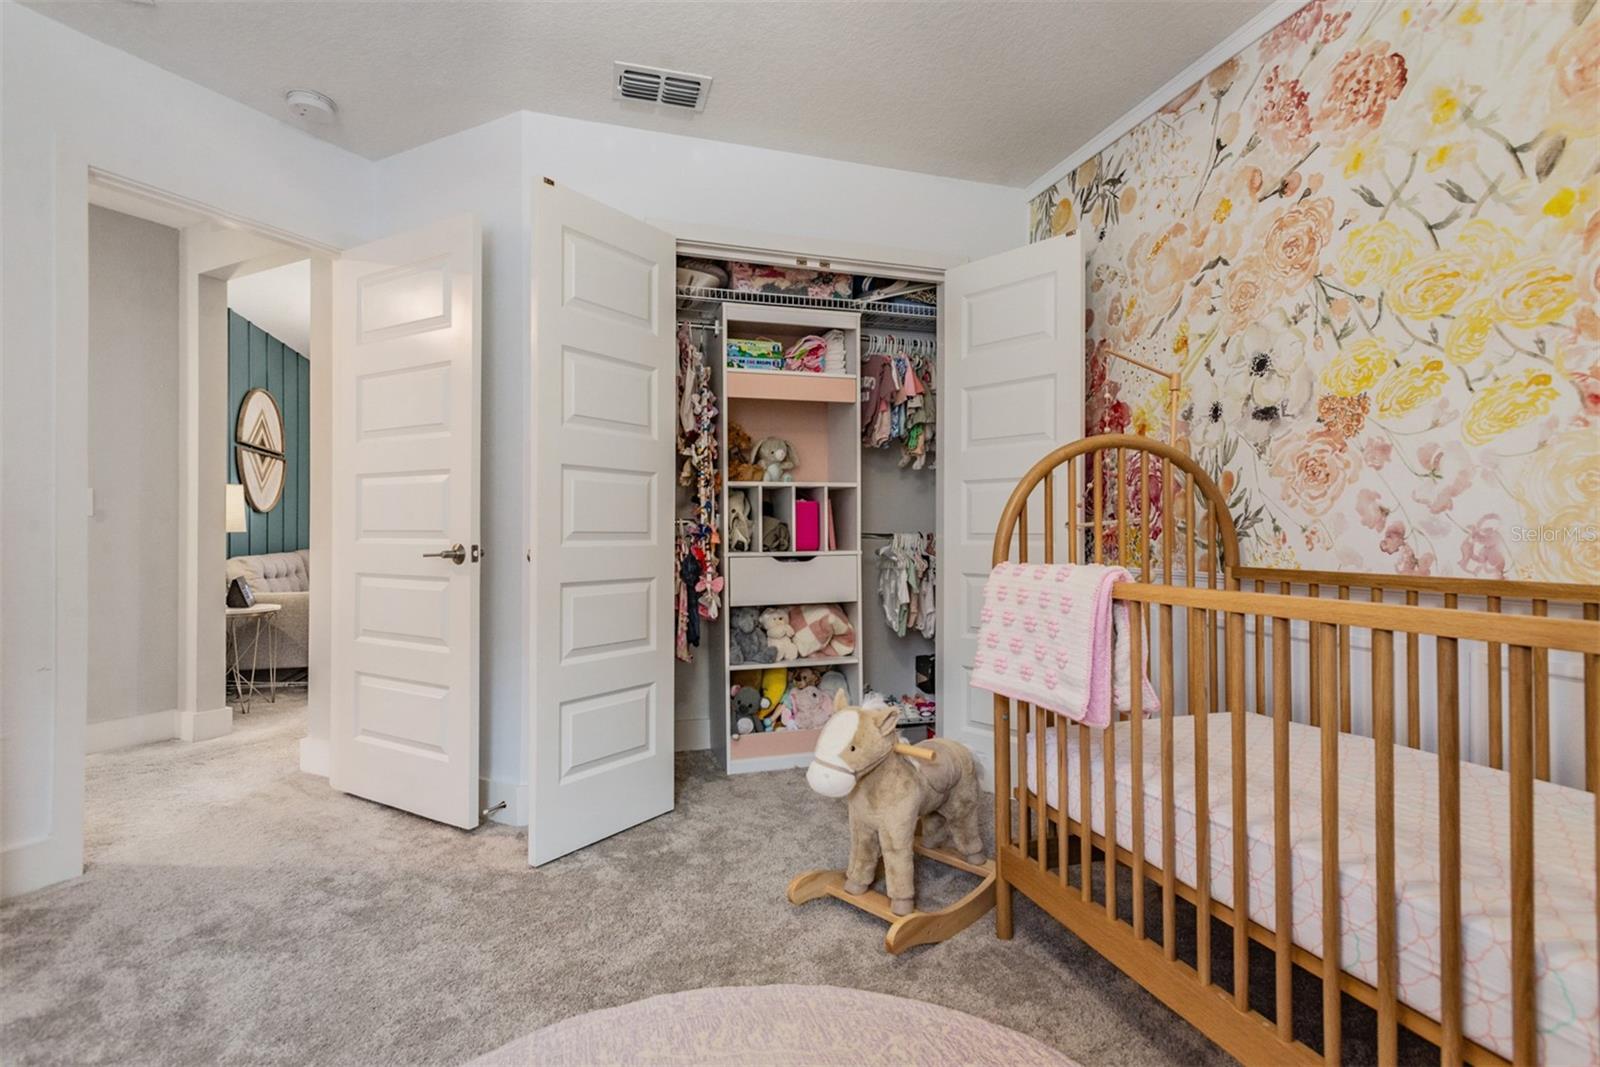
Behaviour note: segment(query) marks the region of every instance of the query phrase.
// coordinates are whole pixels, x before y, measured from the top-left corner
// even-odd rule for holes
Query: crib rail
[[[1436,1043],[1443,1063],[1538,1063],[1535,915],[1535,781],[1552,778],[1551,654],[1575,660],[1582,719],[1579,787],[1600,798],[1600,587],[1468,582],[1242,568],[1224,492],[1185,455],[1159,443],[1121,436],[1086,439],[1048,455],[1017,485],[996,532],[994,559],[1120,562],[1143,579],[1115,587],[1129,609],[1131,654],[1148,660],[1161,710],[1147,720],[1137,684],[1125,731],[1088,729],[1049,710],[995,697],[995,752],[998,933],[1010,936],[1010,886],[1021,890],[1191,1022],[1245,1062],[1342,1061],[1346,996],[1373,1009],[1378,1062],[1397,1063],[1402,1028]],[[1512,998],[1509,1048],[1469,1040],[1463,1022],[1461,764],[1471,761],[1461,742],[1473,707],[1488,723],[1487,765],[1508,771]],[[1440,937],[1438,1009],[1427,1013],[1401,1000],[1397,925],[1396,754],[1408,746],[1436,760]],[[1340,959],[1340,736],[1350,732],[1373,738],[1377,961],[1375,982],[1361,979]],[[1289,819],[1291,722],[1317,728],[1323,906],[1320,956],[1294,943]],[[1250,760],[1270,761],[1273,798],[1271,916],[1251,914],[1247,788]],[[1178,876],[1175,775],[1193,771],[1193,878]],[[1320,979],[1321,1034],[1296,1031],[1295,968]],[[1147,820],[1145,753],[1158,750],[1160,812]],[[1246,743],[1250,714],[1271,719],[1270,755]],[[1251,946],[1271,960],[1272,988],[1251,991]],[[1231,765],[1225,794],[1211,796],[1209,766],[1220,747]],[[1192,715],[1191,767],[1178,767],[1175,734],[1184,717]],[[1213,854],[1231,858],[1226,904],[1212,883]],[[1228,840],[1212,841],[1211,811],[1229,814]],[[1117,804],[1129,802],[1130,833],[1117,834]],[[1047,768],[1046,734],[1054,731],[1056,766]],[[1102,830],[1093,829],[1094,797],[1102,798]],[[1058,512],[1056,481],[1064,479],[1067,505]],[[1424,696],[1431,705],[1432,739],[1424,728]],[[1116,745],[1126,738],[1127,764],[1119,768]],[[1208,710],[1226,714],[1219,736]],[[1213,925],[1228,931],[1214,951]],[[1600,809],[1597,804],[1595,848],[1600,855]]]

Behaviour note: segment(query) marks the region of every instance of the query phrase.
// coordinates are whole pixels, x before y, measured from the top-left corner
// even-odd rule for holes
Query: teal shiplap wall
[[[309,547],[310,511],[310,441],[309,360],[230,309],[228,316],[228,415],[227,422],[229,483],[239,484],[234,435],[240,405],[247,390],[262,386],[276,399],[283,413],[286,448],[285,486],[278,503],[270,512],[260,513],[247,506],[248,532],[228,534],[228,556],[290,551]]]

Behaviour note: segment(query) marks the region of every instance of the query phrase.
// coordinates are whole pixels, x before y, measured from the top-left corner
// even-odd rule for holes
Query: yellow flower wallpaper
[[[1080,231],[1087,251],[1089,431],[1165,434],[1165,380],[1110,359],[1113,348],[1183,374],[1181,442],[1227,489],[1247,564],[1573,582],[1600,582],[1600,6],[1593,0],[1487,3],[1314,0],[1033,200],[1030,221],[1033,240]]]

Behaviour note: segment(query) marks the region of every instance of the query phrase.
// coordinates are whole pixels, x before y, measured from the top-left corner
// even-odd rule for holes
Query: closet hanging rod
[[[890,539],[900,535],[894,533],[872,532],[863,532],[860,536],[864,539],[870,538],[877,539]],[[930,536],[926,532],[918,531],[903,531],[903,533],[912,534],[919,536]]]

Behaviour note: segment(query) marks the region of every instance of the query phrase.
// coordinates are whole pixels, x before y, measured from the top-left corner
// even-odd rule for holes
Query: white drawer
[[[763,606],[820,603],[852,602],[858,599],[860,568],[859,555],[852,554],[820,555],[804,559],[729,556],[728,577],[731,606]]]

